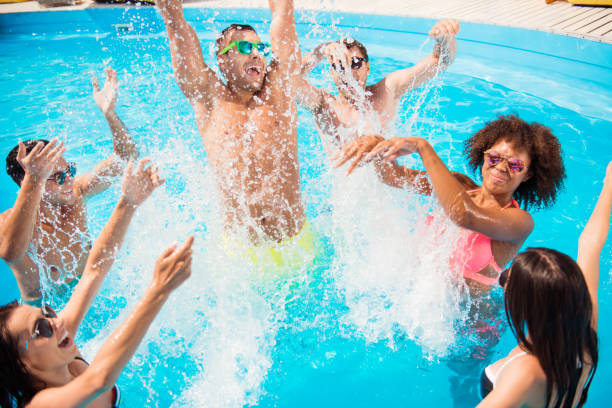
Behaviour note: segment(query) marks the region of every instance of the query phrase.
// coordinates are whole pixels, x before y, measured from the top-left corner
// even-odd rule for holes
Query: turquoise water
[[[0,150],[6,153],[19,139],[60,136],[71,147],[66,155],[87,170],[111,152],[110,134],[91,97],[89,77],[108,64],[117,69],[121,84],[117,109],[145,155],[152,155],[169,181],[141,208],[130,229],[123,250],[76,340],[90,360],[106,337],[125,317],[149,282],[155,257],[171,242],[195,231],[197,239],[193,278],[170,299],[119,381],[127,406],[187,406],[228,407],[256,404],[263,406],[474,406],[478,400],[478,377],[483,366],[508,351],[514,342],[508,330],[495,345],[469,333],[465,297],[460,289],[449,283],[443,260],[445,247],[427,246],[427,233],[418,228],[429,201],[381,186],[366,167],[347,180],[341,172],[330,172],[310,115],[300,110],[299,142],[302,185],[308,216],[320,236],[322,256],[312,265],[294,273],[289,281],[265,282],[252,279],[258,268],[225,257],[218,241],[218,211],[212,177],[190,107],[173,80],[165,30],[154,9],[117,9],[0,16],[0,109]],[[595,202],[607,162],[612,158],[612,46],[516,29],[464,24],[459,37],[459,55],[451,69],[424,91],[415,91],[405,97],[393,134],[426,136],[453,170],[467,171],[461,152],[462,141],[498,114],[517,113],[523,118],[548,125],[562,142],[568,177],[555,207],[534,213],[536,228],[525,246],[551,246],[575,256],[577,238]],[[372,62],[371,82],[419,60],[432,48],[425,35],[433,22],[427,20],[304,12],[298,18],[302,48],[309,50],[322,40],[350,32],[368,47]],[[612,374],[611,349],[612,327],[606,317],[612,313],[610,271],[612,250],[609,243],[602,254],[600,300],[600,363],[587,406],[604,406],[607,382]],[[263,11],[189,10],[185,12],[201,39],[206,61],[212,64],[212,39],[230,22],[249,21],[266,34],[270,16]],[[90,229],[98,234],[119,194],[116,186],[89,202]],[[0,174],[2,209],[11,207],[18,190],[6,174]],[[2,304],[18,295],[9,270],[2,264]],[[321,86],[331,85],[321,66],[311,76]],[[113,24],[131,24],[131,30],[117,30]],[[493,293],[491,303],[499,303],[500,293]],[[420,165],[409,157],[406,163]]]

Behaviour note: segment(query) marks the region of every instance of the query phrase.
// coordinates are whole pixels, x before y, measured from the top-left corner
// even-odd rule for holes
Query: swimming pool
[[[444,283],[444,272],[434,253],[420,254],[418,222],[427,203],[416,197],[380,186],[366,167],[347,180],[339,172],[329,172],[311,118],[301,110],[299,134],[302,183],[308,216],[322,236],[322,257],[313,268],[296,273],[292,282],[253,285],[249,266],[225,259],[218,250],[215,189],[191,111],[173,79],[164,27],[154,9],[115,9],[0,16],[0,75],[3,115],[0,119],[0,150],[5,153],[18,139],[58,135],[72,147],[67,154],[86,170],[110,152],[110,134],[90,95],[89,77],[108,63],[117,69],[121,81],[118,111],[145,154],[151,154],[169,180],[166,187],[145,204],[131,226],[125,246],[77,341],[90,360],[103,340],[124,317],[148,283],[154,258],[167,243],[195,231],[199,248],[194,257],[194,277],[167,304],[119,381],[127,406],[239,406],[256,403],[262,406],[474,406],[477,400],[477,378],[484,363],[506,352],[514,341],[507,330],[499,343],[488,350],[460,330],[465,315],[456,289]],[[568,174],[566,188],[552,209],[535,213],[536,229],[525,245],[547,245],[575,256],[577,238],[595,202],[612,148],[612,46],[577,39],[515,29],[464,23],[460,33],[458,58],[447,73],[425,92],[414,92],[405,98],[396,132],[411,133],[426,136],[454,170],[467,170],[460,154],[462,141],[496,114],[515,112],[528,121],[537,120],[549,126],[562,141]],[[422,42],[433,21],[391,17],[304,12],[298,19],[302,48],[310,49],[323,39],[348,32],[367,45],[372,59],[371,82],[426,55],[432,44]],[[588,406],[602,406],[607,395],[605,384],[612,374],[611,351],[612,325],[605,321],[612,311],[610,243],[602,253],[600,305],[600,365],[590,393]],[[258,10],[187,10],[186,16],[201,37],[206,61],[212,61],[212,39],[227,23],[246,20],[266,34],[269,13]],[[89,203],[92,233],[99,233],[118,194],[116,187]],[[17,189],[5,173],[0,176],[3,209],[12,205]],[[9,271],[3,265],[1,303],[17,295]],[[331,83],[319,67],[312,76],[323,86]]]

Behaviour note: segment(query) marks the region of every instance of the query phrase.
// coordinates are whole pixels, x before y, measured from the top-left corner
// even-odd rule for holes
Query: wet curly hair
[[[484,152],[500,141],[505,141],[526,151],[531,161],[528,170],[532,177],[521,183],[514,193],[514,199],[525,209],[533,208],[537,209],[546,208],[553,204],[565,178],[565,169],[562,158],[562,150],[559,140],[552,133],[550,129],[536,122],[529,123],[512,114],[505,116],[501,115],[495,120],[487,123],[485,127],[466,140],[464,145],[471,169],[476,172],[481,169],[484,161]]]

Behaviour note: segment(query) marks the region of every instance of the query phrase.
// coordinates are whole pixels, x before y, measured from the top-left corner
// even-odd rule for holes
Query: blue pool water
[[[110,134],[91,97],[90,77],[112,64],[122,81],[117,109],[145,155],[151,155],[169,181],[140,210],[130,229],[123,249],[76,341],[90,360],[104,340],[125,317],[149,282],[154,260],[164,247],[194,231],[197,238],[193,277],[166,305],[120,379],[126,406],[182,406],[231,407],[255,404],[266,407],[327,406],[475,406],[480,369],[513,347],[512,335],[506,330],[497,344],[487,344],[467,330],[466,300],[460,289],[450,284],[441,259],[445,248],[428,247],[419,223],[430,202],[379,185],[366,167],[347,180],[340,172],[330,172],[310,115],[300,110],[299,142],[302,185],[307,212],[321,239],[321,256],[314,265],[296,272],[290,283],[252,282],[253,266],[225,258],[216,238],[219,229],[214,184],[190,107],[173,80],[167,39],[161,19],[154,9],[110,9],[85,11],[0,15],[0,150],[4,155],[20,139],[58,136],[71,147],[67,155],[86,170],[111,152]],[[426,136],[453,170],[468,171],[461,154],[462,142],[498,114],[517,113],[523,118],[548,125],[562,142],[568,177],[555,207],[534,213],[536,228],[525,246],[550,246],[575,256],[577,239],[596,200],[607,163],[612,157],[612,46],[537,32],[465,23],[460,31],[458,58],[448,72],[424,90],[411,92],[403,101],[394,134]],[[372,69],[369,82],[377,81],[390,71],[411,65],[432,49],[425,36],[434,21],[407,18],[299,12],[298,29],[303,49],[311,49],[321,41],[349,33],[368,46]],[[589,396],[589,407],[606,406],[606,385],[612,375],[612,325],[611,244],[602,253],[600,300],[600,365]],[[186,15],[201,39],[206,61],[213,65],[212,40],[229,22],[251,22],[266,39],[270,13],[259,10],[187,10]],[[89,202],[90,228],[97,235],[119,194],[116,186]],[[0,176],[1,209],[12,207],[18,189],[3,172]],[[0,304],[18,296],[9,270],[2,264]],[[316,84],[329,87],[331,81],[320,66],[311,75]],[[499,302],[501,293],[493,292],[491,303]],[[405,162],[420,166],[413,157]]]

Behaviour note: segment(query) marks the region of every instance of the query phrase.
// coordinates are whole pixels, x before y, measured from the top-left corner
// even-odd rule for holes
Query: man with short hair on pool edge
[[[456,20],[441,20],[433,26],[429,33],[430,37],[436,40],[433,51],[426,57],[411,67],[392,72],[373,85],[367,85],[367,80],[370,69],[370,62],[366,47],[357,40],[350,38],[321,44],[304,56],[302,68],[303,79],[298,94],[298,102],[313,114],[314,118],[325,148],[330,152],[358,137],[371,134],[385,134],[386,129],[393,121],[402,97],[408,92],[421,86],[448,67],[455,59],[457,44],[455,36],[459,31],[460,25]],[[331,76],[337,87],[338,94],[334,95],[309,83],[307,77],[310,72],[325,57],[331,66]]]
[[[83,271],[91,246],[87,223],[85,202],[90,197],[103,191],[110,186],[113,178],[122,174],[124,165],[128,160],[137,158],[138,154],[134,141],[115,111],[118,83],[115,71],[109,66],[106,70],[106,83],[100,91],[97,78],[92,78],[94,100],[104,115],[112,131],[113,149],[111,156],[99,163],[91,172],[76,176],[76,165],[67,162],[63,156],[65,150],[64,143],[57,140],[32,139],[18,143],[7,156],[7,172],[20,187],[14,206],[0,215],[0,256],[8,265],[15,275],[23,302],[33,305],[40,305],[42,298],[40,275],[54,283],[51,294],[61,295],[76,284]]]
[[[255,261],[263,256],[278,264],[284,264],[275,248],[292,246],[307,247],[311,245],[311,234],[301,201],[300,174],[298,158],[296,91],[301,80],[300,69],[301,57],[295,25],[293,0],[269,0],[272,17],[270,32],[271,45],[263,42],[251,26],[244,24],[233,24],[223,30],[216,42],[216,57],[219,68],[225,79],[225,84],[204,61],[202,52],[195,30],[186,22],[180,0],[159,0],[158,4],[167,29],[175,77],[180,88],[192,106],[200,133],[221,194],[227,243],[242,243],[238,251]],[[274,56],[267,60],[271,50]],[[253,251],[266,252],[254,255]]]

